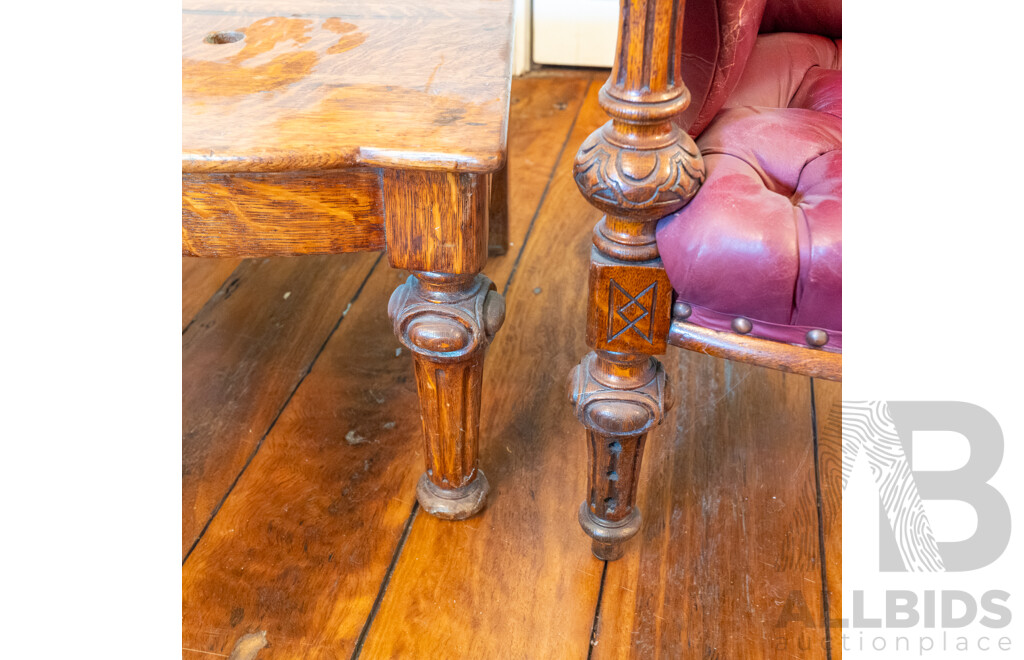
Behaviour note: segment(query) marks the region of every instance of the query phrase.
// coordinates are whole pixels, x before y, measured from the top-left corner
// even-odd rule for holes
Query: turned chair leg
[[[487,346],[504,321],[504,301],[492,282],[483,275],[453,275],[417,272],[394,292],[389,303],[389,314],[399,341],[412,352],[426,446],[426,470],[417,484],[417,499],[426,512],[443,519],[460,520],[473,516],[484,508],[489,487],[486,477],[478,467],[479,423],[484,358]]]
[[[570,399],[575,405],[576,415],[587,429],[588,469],[587,498],[579,509],[579,521],[585,532],[593,538],[592,551],[601,560],[615,560],[622,556],[625,542],[634,536],[640,528],[641,516],[635,502],[645,441],[649,430],[659,424],[673,403],[670,387],[660,362],[648,355],[592,351],[570,375]]]
[[[594,539],[593,550],[600,559],[613,560],[622,555],[624,542],[640,528],[640,515],[634,503],[646,433],[660,422],[672,402],[664,372],[654,356],[665,353],[671,322],[672,288],[659,257],[656,228],[659,220],[691,201],[705,179],[705,165],[695,142],[674,121],[690,103],[690,94],[680,76],[684,11],[676,0],[623,0],[620,4],[619,36],[611,74],[601,89],[597,101],[612,119],[593,133],[582,144],[573,163],[574,181],[587,201],[605,214],[594,228],[588,288],[587,343],[593,350],[573,372],[572,398],[578,417],[587,430],[590,461],[588,498],[579,512],[581,526]]]

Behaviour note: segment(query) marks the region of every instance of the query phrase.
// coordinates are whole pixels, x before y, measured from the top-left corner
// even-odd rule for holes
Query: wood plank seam
[[[363,646],[367,638],[380,606],[385,595],[399,558],[404,548],[413,524],[419,509],[419,502],[415,499],[401,536],[397,544],[388,568],[381,582],[377,595],[361,631],[355,643],[351,660],[358,660],[361,654]]]
[[[238,270],[237,266],[228,276],[224,281],[207,300],[204,304],[192,317],[192,318],[182,331],[182,337],[191,328],[196,318],[204,311],[206,307],[213,298],[224,289],[226,288],[235,276],[235,274]],[[240,267],[243,264],[239,264]]]
[[[592,660],[593,650],[597,643],[599,631],[601,606],[606,580],[608,568],[608,562],[606,559],[603,563],[602,572],[595,609],[593,624],[589,641],[587,652],[587,660]]]
[[[827,574],[827,568],[825,544],[824,514],[819,447],[819,438],[815,397],[815,378],[810,378],[810,400],[811,422],[814,452],[814,470],[816,493],[816,502],[818,522],[818,533],[822,598],[826,653],[828,660],[832,658],[830,610]]]
[[[205,541],[196,554],[196,559],[189,559],[190,571],[194,574],[198,572],[206,573],[210,568],[214,574],[228,566],[235,568],[243,566],[248,570],[250,566],[266,569],[259,582],[254,581],[251,587],[256,588],[276,589],[282,593],[282,598],[294,600],[296,605],[302,604],[302,597],[307,597],[309,601],[319,601],[332,603],[343,602],[345,598],[353,596],[352,589],[337,591],[332,586],[328,592],[329,580],[335,579],[334,574],[327,578],[328,582],[318,583],[310,580],[307,587],[301,589],[292,586],[288,579],[294,572],[276,576],[275,571],[282,566],[295,567],[290,563],[282,562],[279,567],[278,563],[268,564],[267,559],[277,556],[288,560],[303,570],[315,572],[322,568],[311,560],[300,564],[300,559],[306,555],[299,555],[300,539],[291,548],[283,547],[279,553],[259,556],[255,559],[244,559],[240,553],[254,546],[262,533],[259,525],[252,525],[253,534],[248,541],[239,539],[231,541],[232,536],[220,536],[221,540],[217,540],[222,532],[228,532],[225,522],[233,520],[232,516],[239,513],[239,505],[254,497],[259,500],[260,489],[252,487],[254,483],[261,485],[265,483],[259,479],[262,469],[270,474],[284,474],[288,466],[303,462],[281,457],[276,464],[268,467],[267,462],[276,450],[280,453],[288,454],[288,441],[295,440],[300,435],[309,435],[306,431],[313,427],[320,428],[315,424],[311,425],[308,419],[312,410],[322,411],[334,402],[344,400],[337,397],[321,397],[315,401],[317,406],[304,405],[307,395],[318,388],[320,383],[316,379],[318,372],[331,371],[328,365],[335,364],[335,370],[342,370],[346,364],[345,360],[331,358],[331,348],[329,344],[324,350],[323,357],[316,360],[316,370],[310,372],[310,381],[305,383],[305,394],[301,393],[281,407],[281,418],[273,424],[273,437],[268,431],[265,449],[261,447],[259,460],[253,460],[251,469],[245,468],[248,475],[245,482],[238,480],[238,487],[232,500],[218,510],[216,523],[210,521],[209,530],[204,533]],[[391,647],[404,649],[404,654],[400,652],[397,656],[387,653],[381,653],[381,644],[377,643],[379,637],[387,637],[390,626],[392,634],[396,631],[403,633],[420,626],[424,643],[429,645],[430,641],[447,643],[452,641],[451,637],[446,635],[442,625],[436,629],[436,634],[428,631],[444,618],[441,609],[441,598],[435,602],[429,593],[417,595],[414,590],[412,603],[419,608],[415,613],[419,618],[419,623],[406,626],[395,626],[395,620],[401,621],[403,616],[402,608],[393,607],[393,601],[408,604],[410,599],[395,595],[410,591],[407,587],[412,576],[412,584],[416,584],[415,580],[424,578],[410,575],[410,570],[403,571],[403,566],[410,562],[419,561],[414,558],[421,554],[423,549],[430,547],[418,542],[424,537],[423,527],[430,524],[431,518],[427,516],[419,516],[416,506],[404,500],[404,496],[390,498],[399,501],[400,506],[391,506],[390,510],[397,514],[394,518],[394,524],[389,527],[394,529],[395,534],[389,534],[385,543],[379,538],[376,531],[367,541],[378,545],[375,553],[380,560],[373,563],[372,577],[359,586],[357,595],[362,604],[358,608],[362,616],[352,617],[351,625],[347,625],[344,640],[345,646],[350,648],[351,659],[359,658],[365,649],[368,657],[408,657],[411,648],[407,645],[417,643],[408,637],[404,638],[406,646]],[[189,642],[204,641],[203,633],[210,638],[209,646],[193,643],[186,643],[186,651],[208,657],[212,655],[226,657],[231,645],[215,647],[214,641],[220,642],[221,638],[232,634],[228,627],[234,628],[234,624],[228,622],[235,620],[234,606],[241,612],[241,607],[245,605],[245,618],[239,617],[248,628],[235,630],[235,634],[251,630],[259,630],[266,626],[264,622],[281,622],[282,629],[273,640],[277,649],[269,648],[264,652],[292,657],[301,657],[308,652],[309,656],[319,653],[318,657],[336,657],[332,653],[338,653],[337,646],[327,646],[325,635],[335,632],[336,628],[328,626],[299,625],[293,628],[288,627],[289,619],[278,610],[266,608],[261,604],[257,607],[249,608],[250,604],[260,603],[254,590],[250,598],[246,600],[249,594],[246,590],[250,585],[246,585],[229,593],[220,592],[215,588],[228,586],[222,579],[215,575],[211,578],[204,578],[194,591],[200,593],[190,607],[195,612],[201,599],[218,602],[222,611],[211,608],[211,618],[204,620],[192,621],[189,627],[194,634]],[[566,566],[568,573],[573,569],[582,575],[578,578],[587,583],[586,599],[577,599],[581,625],[573,627],[571,636],[565,628],[545,630],[546,635],[561,637],[562,641],[559,644],[567,653],[546,654],[546,657],[583,657],[582,646],[586,638],[588,646],[586,652],[587,658],[614,657],[626,657],[627,646],[618,645],[623,641],[621,634],[617,639],[614,630],[620,611],[625,612],[627,607],[617,606],[617,601],[622,600],[631,611],[635,608],[634,598],[625,594],[633,594],[634,587],[640,593],[640,586],[645,581],[659,580],[658,575],[648,567],[635,578],[625,579],[616,576],[616,571],[623,572],[613,564],[610,572],[606,561],[601,563],[602,569],[599,575],[596,570],[598,563],[594,559],[588,570],[587,565],[582,563],[578,566]],[[540,303],[544,296],[535,299],[533,296],[539,294],[539,287],[531,296],[530,291],[536,283],[548,288],[542,276],[554,272],[548,268],[537,268],[538,258],[535,252],[539,246],[554,238],[556,244],[558,234],[562,232],[558,228],[561,211],[550,213],[551,208],[562,209],[558,202],[563,194],[560,181],[553,177],[562,175],[564,168],[559,168],[557,159],[548,177],[543,177],[543,169],[550,169],[546,166],[529,178],[529,190],[524,190],[525,186],[523,179],[519,179],[518,197],[529,202],[519,204],[515,226],[515,232],[522,242],[516,255],[507,255],[507,262],[503,259],[494,261],[498,274],[493,278],[499,282],[504,277],[505,293],[510,290],[512,276],[522,280],[520,288],[512,299],[521,303],[525,300],[531,301],[536,300]],[[811,468],[805,462],[806,472],[814,471],[809,474],[806,502],[807,506],[802,509],[808,514],[800,520],[806,520],[805,531],[806,543],[800,544],[808,546],[811,559],[817,555],[825,557],[834,562],[841,557],[841,553],[837,552],[834,543],[836,535],[829,530],[836,529],[831,526],[834,512],[839,509],[830,498],[835,489],[831,487],[829,458],[830,432],[824,423],[825,419],[830,418],[831,404],[823,398],[815,403],[817,411],[822,411],[820,416],[823,420],[823,427],[817,430],[815,416],[811,414],[812,428],[817,431],[816,437],[804,432],[800,434],[800,443],[806,452],[815,463],[815,467]],[[371,273],[376,272],[376,280],[369,279],[367,274],[367,291],[362,296],[362,307],[354,307],[350,311],[359,310],[359,315],[348,319],[349,323],[332,331],[327,340],[336,343],[345,343],[347,336],[358,328],[360,323],[381,314],[372,300],[382,299],[378,295],[380,287],[375,287],[374,282],[379,281],[382,274],[393,273],[390,269],[379,271],[372,269]],[[660,608],[645,616],[651,617],[644,623],[654,637],[650,640],[645,640],[643,645],[634,647],[634,650],[642,653],[659,648],[680,648],[678,639],[673,641],[664,628],[669,623],[657,614],[665,614]],[[700,381],[715,386],[714,400],[725,400],[746,381],[748,376],[761,376],[764,370],[746,370],[739,364],[737,378],[722,377],[719,373],[718,380],[706,379]],[[462,532],[466,531],[470,534],[477,532],[482,534],[487,532],[485,524],[476,529],[472,526],[453,532],[448,527],[442,531],[433,531],[426,534],[427,540],[432,539],[447,546],[449,539],[454,536],[462,536]],[[665,434],[660,444],[677,442],[679,433],[688,427],[692,429],[700,424],[696,421],[701,415],[686,415],[679,419],[674,433],[670,431]],[[567,124],[571,121],[570,131],[578,129],[584,124],[588,123],[587,116],[588,109],[578,107],[574,108],[570,107],[569,112],[574,114],[564,113],[561,120]],[[678,582],[664,581],[664,574],[661,585],[662,591],[653,595],[653,602],[672,603],[671,592],[677,588]],[[679,505],[677,501],[674,507],[662,508],[664,525],[670,524],[673,520],[672,516],[686,512],[691,507]],[[523,338],[524,329],[530,327],[528,322],[526,325],[520,324],[518,337],[511,335],[512,341],[502,349],[521,343],[526,347],[536,344],[529,337]],[[334,488],[322,476],[318,476],[316,481],[304,482],[309,492],[320,493],[325,487]],[[264,521],[271,518],[276,524],[278,515],[283,521],[289,517],[265,508],[258,510],[258,519]],[[313,620],[319,622],[328,620],[326,614],[319,618],[312,613],[299,610],[296,614],[296,618],[305,621]],[[481,602],[481,608],[490,613],[489,607],[505,610],[506,614],[517,611],[518,607],[508,607],[506,603],[489,603],[485,606]],[[628,625],[623,629],[625,635],[642,636],[645,630],[644,625]],[[805,574],[812,579],[821,579],[824,583],[826,574],[822,569],[814,570],[811,564]],[[675,564],[672,569],[690,573],[695,568],[687,560]],[[661,539],[661,545],[667,550],[672,543],[677,545],[681,542],[675,537],[670,538],[666,531]],[[324,506],[308,507],[309,511],[300,515],[306,517],[308,527],[311,515],[318,516],[317,511],[323,511],[326,507],[326,500]],[[701,601],[702,605],[717,611],[716,607],[723,599],[710,597]],[[519,349],[502,351],[501,364],[509,364]],[[545,474],[549,470],[543,469],[544,465],[539,462],[534,465],[530,465],[528,474]],[[482,547],[488,547],[505,539],[492,531],[489,537]],[[818,385],[812,393],[812,397],[822,397],[830,383],[825,382]],[[472,657],[466,654],[460,656],[457,650],[464,647],[449,645],[447,649],[449,657]],[[837,574],[841,573],[834,566],[827,569],[827,579],[835,583]],[[818,547],[815,549],[812,528],[817,517],[819,530]],[[493,633],[494,629],[489,627],[480,629],[485,633],[491,630],[491,634],[499,643],[510,644],[510,638],[500,639],[503,635],[495,637]],[[824,609],[816,603],[811,603],[810,595],[815,593],[812,586],[806,602],[811,605],[810,611],[815,612]],[[547,131],[544,143],[550,145],[557,144],[557,136]],[[824,634],[812,640],[817,649],[824,650]],[[684,351],[676,351],[669,362],[673,364],[689,353]],[[697,397],[697,401],[703,404],[690,410],[703,410],[708,406],[707,397]],[[273,538],[276,542],[285,543],[285,538],[276,526]],[[345,426],[323,424],[325,428],[336,431],[341,428],[341,434],[345,433]],[[586,94],[597,89],[583,82],[580,87],[586,90],[582,98],[586,98]],[[310,355],[316,347],[307,341],[304,355]],[[519,467],[508,467],[506,471],[510,474],[523,474]],[[759,396],[763,397],[763,392],[756,390],[753,394],[752,404],[756,405]],[[558,249],[545,253],[547,258],[559,258]],[[334,320],[327,315],[324,331],[329,330]],[[513,433],[523,434],[523,430],[514,425],[507,429]],[[628,621],[633,622],[638,621],[643,612],[642,608]],[[335,569],[335,565],[324,564],[322,570],[328,573]],[[343,299],[336,299],[335,304],[331,305],[332,309],[345,305]],[[303,419],[289,425],[289,414],[299,412],[290,416]],[[525,500],[534,506],[532,488]],[[305,528],[299,527],[294,529],[286,528],[290,533],[300,533]],[[530,254],[524,253],[528,240],[532,240]],[[195,328],[190,333],[195,334],[204,319],[199,318]],[[501,407],[494,398],[489,397],[491,407]],[[798,412],[801,419],[808,419],[802,416],[808,413],[801,406]],[[835,654],[830,654],[814,657],[841,657],[838,649]],[[511,466],[513,461],[528,460],[518,457],[519,446],[517,450],[517,458],[509,460]],[[337,540],[339,532],[335,529],[327,534],[334,534],[333,538]],[[542,601],[545,598],[552,599],[551,594],[539,594]],[[410,545],[409,555],[404,555],[406,542]],[[532,641],[542,644],[544,635],[542,635]],[[333,439],[325,438],[323,443],[334,445]],[[344,416],[351,414],[346,410],[341,410],[337,413]],[[279,402],[284,400],[284,395],[278,395],[274,400]],[[367,260],[366,267],[373,263],[375,255]],[[807,439],[821,438],[808,446]],[[551,546],[550,551],[557,555],[561,551]],[[834,596],[828,600],[832,605],[839,599]],[[663,500],[663,504],[673,504],[672,498]],[[358,286],[360,277],[351,283],[352,287]],[[236,516],[235,523],[230,526],[234,528],[242,517]],[[693,360],[685,364],[703,364],[703,362]],[[519,417],[509,417],[514,424],[519,421]],[[544,107],[547,108],[552,99],[545,99]],[[508,409],[518,414],[519,409],[513,406]],[[489,657],[501,657],[506,654],[500,652]],[[238,580],[230,578],[229,582],[236,586]],[[481,545],[467,542],[466,546],[475,547]],[[490,550],[501,552],[503,548],[493,547]],[[352,355],[352,350],[340,354],[344,356]],[[522,596],[526,593],[514,592],[512,596]],[[334,598],[323,598],[328,593],[334,594]],[[691,647],[693,653],[699,653],[698,647]],[[541,219],[540,213],[545,209],[549,209]],[[732,655],[732,657],[746,657],[741,653]],[[218,555],[210,549],[222,552],[225,556]],[[535,206],[535,212],[529,212],[529,206]],[[377,461],[377,455],[371,453],[371,459]],[[541,501],[543,496],[538,492],[537,502]],[[823,529],[825,537],[823,547],[821,535]],[[327,374],[327,380],[333,379],[334,374]],[[752,530],[752,540],[757,534],[757,530]],[[330,621],[334,622],[336,613],[332,613]],[[355,494],[365,497],[368,491]],[[353,299],[355,294],[350,293],[346,298]],[[814,510],[816,500],[821,508]],[[699,625],[701,619],[695,618],[695,625]],[[769,534],[764,537],[771,541],[773,536]],[[523,657],[535,657],[528,653],[524,653]],[[343,391],[356,392],[352,387]],[[531,232],[536,222],[537,232]],[[680,656],[688,657],[688,653],[684,651]],[[408,492],[408,482],[405,489],[399,492]],[[684,622],[693,618],[681,617]],[[688,638],[699,640],[700,635]],[[373,578],[378,581],[375,587],[372,582]],[[585,606],[586,602],[594,603],[589,607]],[[517,270],[521,258],[522,268]],[[396,386],[392,389],[402,390],[402,387]],[[725,571],[719,575],[727,575],[730,571]],[[676,376],[677,382],[681,382],[677,372]],[[807,399],[805,395],[800,397],[801,401]],[[271,407],[267,406],[267,412],[271,413]],[[218,650],[223,650],[223,653],[212,653]],[[775,399],[770,395],[766,401]],[[815,485],[810,484],[811,479],[815,480]],[[837,593],[833,586],[831,594]],[[559,151],[559,158],[565,154]],[[512,583],[514,579],[510,577],[508,582]],[[278,468],[276,473],[270,468]],[[343,639],[339,633],[337,640]],[[460,608],[463,601],[460,595]],[[423,626],[427,626],[426,631],[422,630]],[[327,549],[336,550],[336,546]],[[237,602],[231,598],[240,598]],[[570,638],[566,647],[566,638]],[[332,335],[337,330],[339,335]],[[717,360],[713,365],[720,365]],[[797,585],[794,590],[804,585]],[[339,557],[336,551],[335,560]],[[647,553],[652,556],[658,553]],[[659,619],[661,624],[654,623]],[[352,292],[353,287],[346,290]],[[655,442],[654,449],[659,446]],[[748,516],[747,521],[749,526],[750,519]],[[774,657],[770,653],[766,657]],[[580,105],[586,105],[582,100]],[[485,601],[490,596],[484,596]],[[355,646],[349,647],[355,641]],[[379,395],[373,394],[374,399]],[[667,588],[668,594],[663,593]],[[615,656],[621,651],[622,655]],[[551,309],[543,308],[547,312]],[[388,478],[392,478],[390,471]],[[656,498],[649,498],[649,502]],[[277,504],[284,504],[284,500]],[[325,550],[324,557],[328,557]],[[206,563],[213,559],[213,563]],[[712,582],[719,578],[712,578]],[[659,625],[663,628],[654,628]],[[537,149],[535,153],[543,150]],[[440,638],[435,640],[435,635]],[[307,356],[306,361],[311,360]],[[299,385],[296,385],[296,393]],[[485,399],[485,407],[488,399]],[[817,491],[817,497],[813,494]],[[651,594],[645,596],[651,598]],[[600,640],[600,644],[594,645]],[[772,623],[768,620],[767,625]]]
[[[203,538],[216,516],[255,457],[299,388],[311,371],[330,339],[337,330],[349,311],[360,295],[366,283],[381,261],[383,252],[374,263],[335,324],[325,338],[317,352],[303,370],[299,378],[281,406],[242,467],[212,512],[189,549],[182,561],[182,567]]]

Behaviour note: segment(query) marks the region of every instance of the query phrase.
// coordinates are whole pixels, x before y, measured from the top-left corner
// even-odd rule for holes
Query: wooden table
[[[413,354],[427,449],[427,469],[416,488],[420,503],[429,513],[454,520],[471,516],[483,508],[489,484],[477,466],[480,393],[485,349],[504,319],[504,300],[481,272],[490,250],[503,251],[506,240],[505,156],[509,99],[512,21],[511,0],[361,0],[338,2],[319,0],[185,0],[183,14],[182,246],[185,255],[252,257],[386,250],[390,265],[413,273],[391,298],[388,311],[399,339]]]

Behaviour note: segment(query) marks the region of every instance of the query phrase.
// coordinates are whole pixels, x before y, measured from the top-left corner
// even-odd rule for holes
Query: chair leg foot
[[[490,489],[489,483],[483,471],[478,469],[472,482],[454,489],[440,488],[431,481],[426,473],[422,474],[417,485],[417,498],[421,507],[429,514],[444,520],[462,520],[472,517],[484,509],[486,505],[486,499]]]
[[[640,511],[634,505],[626,517],[615,522],[599,518],[591,509],[587,501],[581,504],[578,517],[581,527],[592,539],[592,552],[598,559],[612,561],[621,558],[624,553],[626,542],[638,532],[641,524],[641,518]]]
[[[592,553],[597,559],[607,561],[613,561],[622,557],[624,553],[624,542],[614,543],[608,543],[592,540]]]
[[[599,559],[614,560],[622,556],[625,543],[639,531],[641,522],[640,512],[635,503],[644,446],[648,431],[659,423],[672,404],[672,396],[664,370],[656,359],[647,355],[593,351],[573,370],[570,382],[570,399],[574,403],[577,416],[587,429],[588,457],[588,497],[581,505],[578,517],[581,527],[593,539],[592,550]]]

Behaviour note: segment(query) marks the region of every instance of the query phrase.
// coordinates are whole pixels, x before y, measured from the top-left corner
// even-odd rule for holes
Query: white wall
[[[555,65],[608,67],[612,65],[617,35],[619,0],[532,0],[532,58],[534,63]]]
[[[514,0],[513,10],[515,26],[514,32],[512,75],[520,75],[528,71],[531,66],[531,36],[532,32],[531,17],[531,0]]]

